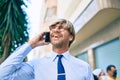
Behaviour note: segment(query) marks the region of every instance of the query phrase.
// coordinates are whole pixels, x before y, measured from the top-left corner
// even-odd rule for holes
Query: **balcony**
[[[74,48],[85,40],[92,36],[93,35],[97,32],[98,32],[104,28],[109,24],[118,18],[120,18],[120,1],[118,0],[91,0],[91,1],[88,5],[83,11],[82,13],[78,15],[78,17],[74,20],[74,24],[76,33],[76,38],[72,46],[71,45],[71,50],[74,49]]]

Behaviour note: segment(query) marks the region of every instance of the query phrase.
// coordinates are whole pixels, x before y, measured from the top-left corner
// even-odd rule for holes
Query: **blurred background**
[[[27,14],[27,19],[29,28],[28,31],[29,35],[29,39],[33,38],[35,36],[41,32],[43,31],[47,31],[49,30],[48,26],[50,25],[52,20],[56,19],[63,18],[70,20],[73,24],[75,29],[76,35],[75,41],[74,42],[70,48],[70,51],[72,55],[89,63],[93,70],[97,68],[101,68],[102,69],[106,72],[106,67],[111,64],[115,65],[118,71],[118,75],[120,78],[120,61],[119,63],[120,57],[120,0],[32,0],[26,1],[24,0],[26,4],[29,7],[24,8]],[[32,50],[28,56],[28,60],[34,59],[34,58],[46,56],[50,54],[51,50],[51,45],[47,45],[49,46],[38,47]]]

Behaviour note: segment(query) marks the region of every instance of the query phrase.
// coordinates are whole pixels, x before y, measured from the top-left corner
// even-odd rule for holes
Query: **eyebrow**
[[[51,25],[50,26],[50,27],[54,26],[58,24],[62,24],[61,25],[66,22],[62,21],[61,22],[57,22]]]

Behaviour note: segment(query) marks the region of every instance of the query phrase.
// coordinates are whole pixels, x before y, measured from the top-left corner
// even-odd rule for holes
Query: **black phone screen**
[[[50,42],[50,32],[45,32],[45,42]]]

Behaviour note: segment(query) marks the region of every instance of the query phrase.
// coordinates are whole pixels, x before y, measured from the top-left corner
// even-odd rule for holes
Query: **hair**
[[[94,80],[98,80],[98,77],[94,74],[93,73]]]
[[[49,28],[53,25],[57,24],[58,23],[66,23],[67,24],[67,28],[69,29],[67,29],[71,36],[72,34],[73,38],[72,41],[69,42],[69,48],[70,46],[75,39],[75,32],[73,24],[69,21],[65,19],[57,19],[59,20],[55,20],[55,21],[51,26],[50,24]]]
[[[108,73],[109,69],[110,71],[112,67],[116,68],[115,65],[108,65],[107,69],[106,69]]]

